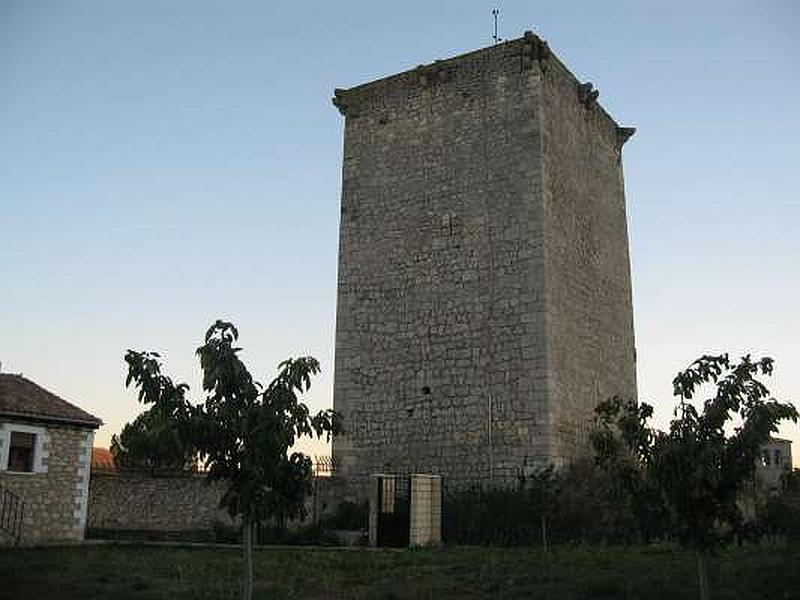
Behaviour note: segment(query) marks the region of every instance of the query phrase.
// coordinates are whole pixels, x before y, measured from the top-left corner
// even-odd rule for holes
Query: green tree
[[[663,532],[666,512],[661,493],[647,468],[652,457],[657,432],[648,426],[648,420],[652,417],[653,407],[646,403],[639,403],[616,396],[601,403],[596,409],[596,426],[590,437],[597,465],[609,476],[611,485],[610,496],[620,505],[628,508],[633,516],[640,535],[646,543]]]
[[[798,414],[794,406],[771,398],[769,390],[757,377],[772,375],[774,361],[767,357],[753,362],[748,354],[736,364],[731,363],[727,354],[716,356],[703,356],[673,380],[674,395],[680,400],[668,433],[658,436],[653,457],[653,470],[671,513],[674,531],[681,542],[697,551],[701,596],[704,600],[708,597],[707,556],[721,541],[721,525],[726,524],[736,532],[743,526],[743,516],[737,504],[745,484],[752,476],[754,464],[762,446],[777,429],[778,422],[786,419],[797,420]],[[703,401],[703,411],[699,412],[691,402],[706,383],[714,383],[714,393]],[[726,427],[735,426],[731,434],[726,433]]]
[[[323,410],[313,415],[297,396],[310,388],[311,377],[319,372],[319,362],[311,357],[286,360],[279,365],[277,377],[265,387],[256,381],[238,356],[242,348],[235,347],[239,333],[232,324],[218,320],[206,333],[204,345],[197,350],[203,374],[204,403],[194,405],[187,400],[188,385],[175,383],[161,372],[160,356],[155,353],[128,350],[125,359],[128,365],[127,385],[133,384],[139,391],[139,400],[169,414],[182,442],[196,454],[208,469],[207,479],[225,482],[227,487],[221,502],[232,516],[241,518],[243,537],[243,560],[242,597],[249,600],[252,596],[252,541],[254,524],[269,518],[285,519],[304,515],[304,499],[311,491],[312,464],[310,458],[291,449],[296,440],[303,436],[329,436],[341,431],[340,418],[331,410]]]
[[[635,485],[653,486],[663,500],[670,532],[684,545],[697,551],[700,598],[708,598],[707,560],[709,555],[723,540],[724,527],[740,532],[743,525],[743,517],[737,502],[750,478],[761,447],[783,419],[797,421],[798,413],[794,406],[773,399],[759,377],[772,375],[773,361],[767,357],[753,362],[748,354],[735,364],[724,354],[699,358],[673,380],[674,395],[680,399],[668,431],[663,432],[648,428],[646,424],[653,411],[647,406],[619,402],[603,404],[598,414],[601,426],[595,442],[600,464],[614,464],[621,448],[625,448],[632,458],[629,476]],[[707,384],[711,385],[713,393],[702,401],[702,413],[692,402]]]
[[[196,468],[195,456],[191,447],[186,444],[175,427],[173,417],[159,408],[153,407],[139,414],[131,423],[125,424],[119,436],[113,434],[110,448],[116,467],[123,470],[191,470]]]

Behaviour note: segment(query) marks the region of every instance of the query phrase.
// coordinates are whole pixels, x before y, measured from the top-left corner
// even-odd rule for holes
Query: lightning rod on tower
[[[494,22],[494,32],[493,39],[495,44],[499,43],[502,39],[499,35],[498,26],[498,22],[500,11],[499,7],[492,10]]]

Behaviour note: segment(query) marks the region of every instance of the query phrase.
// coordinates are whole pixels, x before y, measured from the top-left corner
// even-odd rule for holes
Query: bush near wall
[[[443,538],[445,543],[458,544],[481,544],[511,546],[541,545],[543,541],[543,518],[548,543],[634,543],[640,540],[635,518],[628,498],[616,489],[612,481],[589,461],[578,463],[556,475],[553,471],[519,481],[517,485],[503,488],[480,486],[470,489],[445,490],[443,498]]]

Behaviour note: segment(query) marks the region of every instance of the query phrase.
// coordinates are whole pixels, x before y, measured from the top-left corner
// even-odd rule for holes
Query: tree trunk
[[[701,600],[709,600],[708,569],[708,555],[706,551],[698,551],[697,555],[698,561],[698,572],[700,595]]]
[[[242,585],[242,600],[252,600],[253,580],[252,557],[252,537],[253,525],[248,518],[244,518],[242,523],[243,539],[243,562]]]
[[[547,524],[547,519],[546,515],[541,515],[541,526],[542,544],[543,552],[546,553],[548,552],[548,547]]]

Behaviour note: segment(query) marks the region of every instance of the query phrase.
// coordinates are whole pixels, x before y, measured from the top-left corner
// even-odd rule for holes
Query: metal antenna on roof
[[[493,34],[494,45],[502,41],[502,37],[499,37],[498,26],[498,22],[500,11],[499,7],[492,10],[494,22],[494,36]]]

